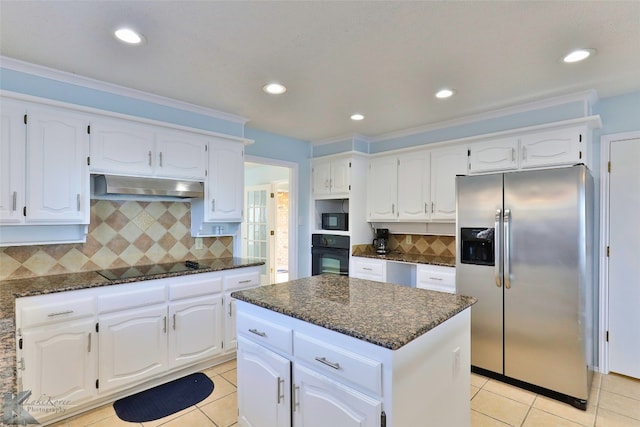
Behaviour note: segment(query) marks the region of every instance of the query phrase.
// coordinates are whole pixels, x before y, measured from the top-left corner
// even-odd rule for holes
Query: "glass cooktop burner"
[[[141,277],[152,275],[175,272],[179,272],[191,270],[196,270],[202,267],[197,262],[192,261],[181,262],[146,265],[110,269],[98,271],[99,274],[110,280],[125,279]]]

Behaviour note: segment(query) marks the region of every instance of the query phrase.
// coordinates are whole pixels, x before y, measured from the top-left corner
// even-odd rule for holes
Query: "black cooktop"
[[[184,262],[144,265],[140,266],[117,268],[98,271],[99,274],[110,280],[125,279],[141,277],[158,274],[196,270],[204,267],[199,265],[197,261],[184,261]]]

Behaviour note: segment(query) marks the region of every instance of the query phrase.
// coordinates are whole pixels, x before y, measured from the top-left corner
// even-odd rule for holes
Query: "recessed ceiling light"
[[[577,49],[572,51],[563,58],[564,63],[573,63],[581,61],[595,54],[596,50],[588,48],[590,49]]]
[[[452,89],[446,88],[444,88],[440,90],[434,95],[438,98],[441,99],[449,98],[456,92]]]
[[[117,38],[122,41],[129,44],[140,44],[144,41],[144,37],[139,33],[129,28],[119,28],[114,33]]]
[[[364,119],[364,115],[359,113],[355,113],[350,116],[351,120],[356,121],[360,121]]]
[[[285,93],[287,89],[285,86],[279,83],[270,83],[264,86],[263,87],[263,91],[269,94],[272,94],[277,95]]]

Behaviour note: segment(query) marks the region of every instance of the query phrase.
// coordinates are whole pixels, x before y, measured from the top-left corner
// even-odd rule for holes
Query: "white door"
[[[299,365],[294,365],[294,385],[293,389],[294,399],[294,426],[299,427],[324,427],[328,426],[353,427],[379,427],[381,423],[381,402],[334,381],[323,375]]]
[[[325,195],[330,194],[331,190],[330,186],[331,174],[331,161],[320,161],[314,163],[312,169],[312,191],[315,196]]]
[[[169,307],[169,365],[170,369],[205,359],[222,352],[222,295],[210,295],[171,303]]]
[[[432,200],[431,219],[436,220],[455,220],[456,212],[456,194],[455,179],[456,175],[463,175],[467,174],[468,160],[467,148],[463,146],[436,149],[431,152],[431,196]]]
[[[397,187],[398,219],[402,221],[424,221],[429,219],[430,215],[430,153],[424,149],[424,151],[408,153],[399,157],[397,177],[398,177]]]
[[[101,358],[99,367],[100,393],[142,381],[166,370],[167,366],[167,305],[157,305],[146,308],[132,309],[99,317],[99,341]]]
[[[640,299],[640,267],[637,244],[640,240],[640,226],[638,226],[638,214],[640,210],[640,139],[612,141],[610,147],[611,172],[609,179],[609,245],[610,249],[608,286],[609,290],[608,308],[609,320],[609,367],[611,371],[640,379],[640,311],[637,306]]]
[[[368,221],[378,221],[391,220],[395,221],[397,218],[397,158],[393,156],[372,159],[369,164],[367,202]]]
[[[227,222],[242,221],[243,217],[244,175],[244,145],[240,142],[217,139],[210,142],[210,152],[208,190],[207,202],[209,205],[206,209],[208,220],[214,222],[218,221]]]
[[[340,193],[348,194],[350,190],[350,177],[351,159],[336,159],[331,162],[331,179],[330,183],[331,189],[331,193],[337,194]]]
[[[271,207],[271,185],[263,185],[259,186],[246,187],[245,192],[245,196],[246,212],[244,236],[244,256],[266,262],[262,265],[261,276],[261,285],[270,284],[270,271],[274,267],[270,265],[270,232],[271,230],[268,217]]]
[[[2,104],[0,130],[0,223],[14,224],[24,222],[23,210],[25,197],[25,155],[26,127],[24,123],[24,115],[27,108],[22,104],[13,102],[3,99]]]
[[[275,353],[240,336],[238,340],[237,367],[238,397],[238,425],[245,427],[287,427],[291,425],[290,361]]]
[[[172,177],[199,180],[205,180],[205,176],[208,164],[207,140],[203,137],[183,132],[179,132],[163,131],[156,134],[156,150],[157,162],[156,175],[164,177]]]

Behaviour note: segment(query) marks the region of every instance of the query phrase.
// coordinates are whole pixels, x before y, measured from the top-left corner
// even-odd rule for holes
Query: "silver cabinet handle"
[[[81,196],[78,192],[77,197],[77,211],[80,211],[81,209]]]
[[[434,202],[431,202],[431,213],[433,214],[435,210],[435,209],[434,205],[435,206]]]
[[[232,312],[233,300],[230,300],[229,303],[228,313],[229,317],[232,317]]]
[[[70,314],[74,312],[73,310],[66,310],[68,311],[56,312],[48,314],[48,317],[55,317]]]
[[[515,150],[516,152],[515,148],[512,148],[511,152],[512,156],[511,155],[512,161],[515,161]]]
[[[266,333],[261,331],[259,331],[256,329],[249,329],[248,331],[254,334],[262,337],[266,337]]]
[[[504,242],[503,241],[504,249],[504,284],[506,289],[510,289],[511,287],[510,266],[511,262],[510,257],[510,220],[511,212],[509,209],[505,209],[504,214],[504,220],[503,224],[504,232],[503,236]]]
[[[299,408],[299,399],[296,398],[296,394],[299,393],[300,387],[295,385],[294,385],[293,389],[292,398],[292,406],[294,413],[296,410],[296,408]]]
[[[328,361],[325,357],[315,357],[315,360],[334,369],[339,370],[340,368],[340,364],[336,362],[332,362]]]
[[[424,212],[425,214],[429,212],[427,212],[428,207],[427,209],[427,204],[425,201],[424,206]]]
[[[162,167],[163,165],[163,155],[161,151],[159,154],[159,166]]]
[[[495,283],[497,287],[502,287],[502,275],[501,246],[502,248],[500,225],[502,218],[502,213],[501,209],[497,209],[495,215],[495,219],[494,228],[495,232],[494,263],[494,275]]]
[[[284,395],[281,384],[284,385],[284,379],[283,379],[279,377],[277,379],[277,404],[279,404],[281,403],[281,399],[284,399],[285,396]]]
[[[239,281],[240,284],[249,283],[251,282],[251,279],[249,279],[245,280]]]
[[[392,214],[395,213],[395,204],[392,204]]]
[[[92,345],[92,335],[90,331],[88,334],[88,353],[92,352],[91,351]]]
[[[443,280],[443,278],[435,277],[429,277],[430,280],[441,281]]]
[[[522,160],[526,160],[527,156],[527,148],[528,147],[524,146],[522,148]]]
[[[215,212],[215,199],[212,199],[211,204],[211,208],[212,212]]]
[[[166,333],[167,331],[167,316],[164,316],[163,321],[163,332]]]
[[[173,317],[173,330],[176,330],[176,315],[174,312]]]
[[[152,150],[148,151],[148,165],[151,166],[152,166],[152,151],[150,151]]]
[[[16,211],[17,209],[17,193],[18,192],[14,191],[12,197],[12,205],[13,209],[11,210]]]

